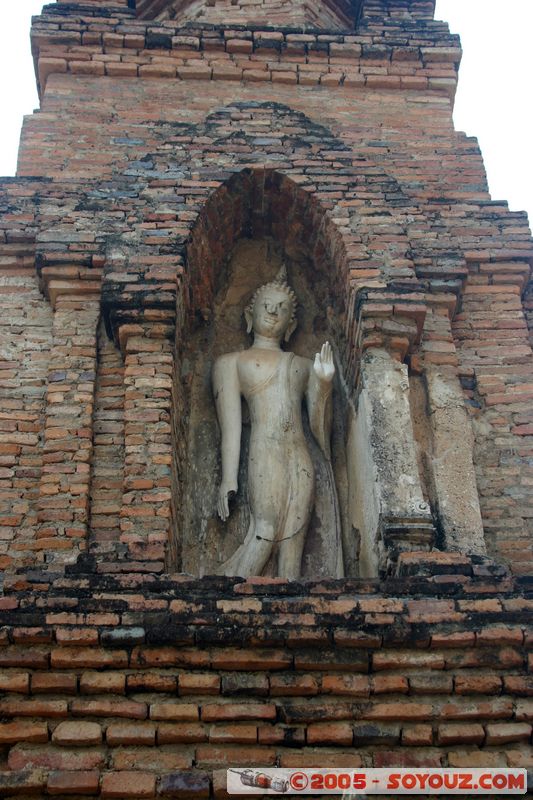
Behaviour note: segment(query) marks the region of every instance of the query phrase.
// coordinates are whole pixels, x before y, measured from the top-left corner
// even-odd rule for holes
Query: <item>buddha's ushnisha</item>
[[[246,401],[250,411],[251,435],[248,464],[248,490],[250,510],[250,523],[244,542],[220,568],[221,573],[233,576],[261,575],[271,556],[277,556],[277,576],[299,578],[305,538],[314,502],[315,479],[313,466],[302,424],[302,399],[306,402],[312,432],[328,460],[330,455],[331,407],[332,382],[335,370],[331,346],[327,341],[312,361],[281,349],[281,341],[288,341],[296,327],[296,297],[287,282],[286,270],[282,268],[273,282],[260,286],[245,311],[248,333],[253,331],[254,341],[249,349],[224,355],[217,359],[213,373],[213,386],[222,439],[222,478],[218,494],[218,514],[224,522],[229,517],[229,497],[238,490],[238,474],[241,440],[241,395]]]

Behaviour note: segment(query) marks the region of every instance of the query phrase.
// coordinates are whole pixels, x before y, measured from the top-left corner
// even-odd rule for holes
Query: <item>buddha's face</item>
[[[286,334],[292,317],[293,309],[292,302],[287,293],[274,287],[268,287],[258,293],[253,308],[252,323],[254,332],[262,336],[280,340]]]

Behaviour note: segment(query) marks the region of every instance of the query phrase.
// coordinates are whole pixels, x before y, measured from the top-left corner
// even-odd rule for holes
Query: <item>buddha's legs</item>
[[[225,575],[247,577],[261,575],[269,559],[272,552],[275,530],[273,524],[266,520],[256,520],[252,517],[244,542],[224,564],[221,569]]]
[[[238,575],[244,577],[261,575],[273,553],[278,557],[277,576],[295,579],[301,575],[301,561],[307,528],[313,504],[314,488],[314,475],[313,466],[305,440],[285,434],[277,438],[260,436],[256,430],[252,432],[248,466],[248,491],[250,503],[251,520],[244,542],[221,567],[221,572],[228,576]]]
[[[308,522],[294,535],[287,539],[281,541],[279,546],[278,567],[278,576],[282,578],[293,580],[301,577],[301,564]]]
[[[291,491],[286,514],[284,529],[280,531],[277,574],[281,577],[289,579],[296,579],[301,576],[302,568],[301,564],[307,531],[313,506],[314,488],[314,470],[306,447],[300,449],[296,470],[292,471]]]

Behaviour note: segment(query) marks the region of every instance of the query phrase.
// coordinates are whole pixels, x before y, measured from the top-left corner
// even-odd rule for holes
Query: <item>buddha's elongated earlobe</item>
[[[244,312],[245,322],[246,320],[247,333],[250,334],[253,328],[253,309],[249,305]]]
[[[287,343],[294,332],[297,326],[297,321],[296,319],[292,319],[289,324],[286,330],[284,337],[284,341]]]

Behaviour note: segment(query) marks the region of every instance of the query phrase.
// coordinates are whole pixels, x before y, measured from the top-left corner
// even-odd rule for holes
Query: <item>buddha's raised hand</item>
[[[329,342],[325,342],[321,349],[320,353],[316,354],[313,367],[316,376],[322,381],[331,382],[335,373],[335,368],[332,348]]]

